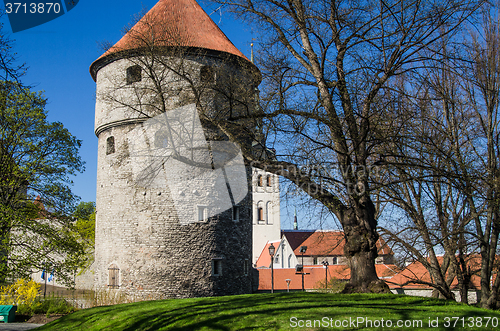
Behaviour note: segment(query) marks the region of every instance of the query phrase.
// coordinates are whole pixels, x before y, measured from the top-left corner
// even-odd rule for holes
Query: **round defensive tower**
[[[239,294],[252,292],[252,206],[250,181],[251,171],[243,162],[239,149],[211,123],[210,119],[229,120],[255,108],[255,91],[261,79],[259,71],[229,40],[194,0],[160,0],[122,39],[91,65],[90,72],[96,84],[95,132],[98,138],[98,162],[96,203],[95,290],[108,290],[124,294],[131,300]],[[239,100],[229,100],[228,95]]]

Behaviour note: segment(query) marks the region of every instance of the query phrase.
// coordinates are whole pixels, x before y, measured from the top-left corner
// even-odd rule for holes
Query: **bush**
[[[330,278],[327,285],[327,289],[325,289],[325,281],[319,281],[316,283],[314,288],[319,291],[325,291],[331,293],[340,293],[344,290],[346,283],[345,281],[340,280],[336,278]]]
[[[52,297],[47,299],[37,298],[30,307],[22,306],[18,307],[19,313],[24,315],[43,314],[49,315],[52,314],[68,314],[77,310],[75,307],[74,307],[63,298],[58,298]]]
[[[41,285],[32,280],[19,279],[13,284],[0,287],[0,305],[17,305],[19,306],[24,305],[28,306],[32,305],[38,293],[40,286]]]

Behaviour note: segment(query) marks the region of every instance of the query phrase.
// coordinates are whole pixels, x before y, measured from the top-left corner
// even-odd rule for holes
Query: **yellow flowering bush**
[[[13,284],[9,285],[0,287],[0,305],[24,305],[31,306],[33,303],[38,293],[40,286],[40,284],[32,280],[19,279]]]

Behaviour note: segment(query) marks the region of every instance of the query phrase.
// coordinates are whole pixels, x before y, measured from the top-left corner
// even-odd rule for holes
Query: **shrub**
[[[17,305],[19,306],[24,305],[28,306],[32,305],[38,293],[40,286],[41,285],[32,280],[19,279],[13,284],[0,287],[0,305]]]
[[[27,311],[31,314],[44,314],[48,315],[53,314],[68,314],[77,310],[75,307],[74,307],[63,298],[52,297],[47,299],[37,298],[31,307],[31,311]]]
[[[330,278],[328,281],[327,288],[325,289],[325,280],[319,281],[315,284],[314,288],[319,291],[325,291],[331,293],[340,293],[344,290],[346,283],[345,281],[340,280],[336,278]]]

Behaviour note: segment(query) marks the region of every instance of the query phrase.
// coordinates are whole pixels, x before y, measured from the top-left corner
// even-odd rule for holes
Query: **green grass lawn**
[[[36,330],[83,330],[87,331],[98,330],[128,331],[149,330],[319,330],[467,330],[500,330],[500,312],[481,309],[448,301],[427,298],[398,295],[354,294],[350,295],[294,292],[296,293],[261,294],[220,297],[150,301],[86,309],[67,315]],[[401,328],[397,324],[398,319],[402,321]],[[477,325],[482,321],[482,326]]]

